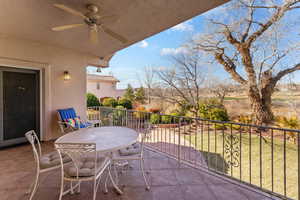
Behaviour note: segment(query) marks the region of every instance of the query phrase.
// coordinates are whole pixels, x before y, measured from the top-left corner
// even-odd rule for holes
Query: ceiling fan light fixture
[[[62,4],[53,4],[54,6],[55,7],[75,16],[79,16],[79,17],[83,18],[84,23],[80,24],[76,24],[66,25],[54,27],[51,29],[54,31],[62,31],[75,28],[82,26],[86,24],[89,28],[89,32],[90,40],[92,44],[97,44],[98,42],[98,34],[99,30],[102,32],[119,41],[122,43],[127,43],[128,41],[126,38],[110,29],[109,27],[105,26],[105,22],[103,25],[103,21],[105,21],[108,19],[114,19],[114,15],[102,16],[104,15],[99,14],[99,9],[97,5],[91,4],[87,4],[85,9],[89,10],[85,14],[81,12]]]
[[[88,4],[87,7],[88,10],[94,13],[97,13],[99,10],[97,6],[93,4]]]

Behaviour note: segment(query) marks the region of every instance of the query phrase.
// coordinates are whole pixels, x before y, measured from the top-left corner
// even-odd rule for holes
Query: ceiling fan
[[[89,29],[89,36],[90,40],[93,44],[97,44],[98,42],[98,34],[99,30],[104,32],[107,34],[123,43],[127,43],[128,41],[126,38],[119,34],[106,27],[103,23],[104,20],[111,18],[111,19],[115,17],[116,16],[105,16],[99,15],[99,7],[93,4],[88,4],[87,7],[88,12],[84,14],[80,12],[62,4],[54,4],[55,7],[60,9],[73,15],[83,18],[84,23],[67,25],[60,26],[54,27],[51,29],[54,31],[63,31],[69,29],[80,27],[86,25],[88,25]]]

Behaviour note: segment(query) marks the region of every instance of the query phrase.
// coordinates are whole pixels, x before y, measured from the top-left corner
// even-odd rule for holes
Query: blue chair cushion
[[[61,109],[57,110],[60,116],[62,121],[66,121],[68,119],[77,117],[76,113],[74,109],[75,108],[68,108],[66,109]]]
[[[92,126],[92,123],[88,122],[82,122],[84,121],[80,120],[80,117],[73,118],[75,119],[75,128],[80,128],[78,127],[82,128],[86,128]]]
[[[81,122],[80,124],[80,128],[85,128],[90,127],[93,125],[91,123],[87,122]],[[79,127],[77,123],[76,124],[76,128],[78,128]]]

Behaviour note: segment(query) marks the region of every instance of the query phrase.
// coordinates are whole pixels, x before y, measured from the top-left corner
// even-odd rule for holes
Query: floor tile
[[[269,199],[264,195],[240,186],[237,184],[233,184],[227,180],[211,175],[205,171],[192,168],[184,164],[179,165],[177,160],[171,159],[163,154],[152,151],[146,150],[144,155],[145,157],[145,168],[147,172],[147,179],[151,186],[151,191],[146,191],[143,177],[140,169],[139,162],[133,161],[130,169],[123,172],[120,177],[120,186],[124,193],[123,195],[116,194],[109,180],[108,185],[108,194],[103,193],[105,174],[103,176],[97,192],[97,199],[106,200],[196,200],[205,199],[203,200],[228,199],[232,200],[236,199],[243,200],[243,199],[264,200]],[[21,145],[15,147],[7,148],[0,150],[0,155],[1,159],[0,166],[1,175],[0,184],[0,200],[24,200],[30,198],[26,193],[34,179],[35,175],[35,163],[30,145]],[[60,169],[45,173],[40,176],[39,187],[33,200],[57,200],[59,195],[60,183]],[[83,182],[81,185],[81,193],[77,194],[64,196],[63,200],[81,200],[92,199],[93,191],[92,186],[92,182]],[[43,153],[54,151],[53,142],[44,142],[42,145]]]

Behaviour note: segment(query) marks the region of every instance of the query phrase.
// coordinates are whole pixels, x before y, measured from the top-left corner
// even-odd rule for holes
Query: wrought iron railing
[[[300,195],[300,164],[300,130],[295,130],[270,127],[256,126],[256,125],[217,121],[179,116],[175,116],[130,110],[126,110],[103,107],[90,107],[88,110],[88,120],[98,120],[100,125],[124,126],[140,130],[144,128],[146,123],[152,124],[151,133],[151,137],[145,142],[148,146],[154,149],[167,154],[175,158],[180,162],[186,162],[194,167],[207,170],[239,181],[285,199],[299,199]]]

